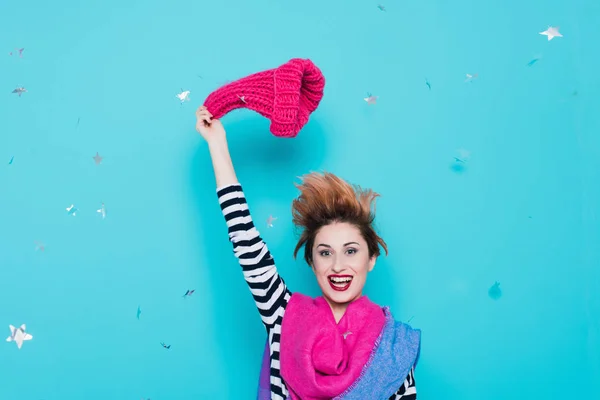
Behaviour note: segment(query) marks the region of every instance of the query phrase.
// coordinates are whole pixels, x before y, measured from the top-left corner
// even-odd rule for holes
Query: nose
[[[336,274],[338,274],[345,270],[345,265],[344,267],[343,261],[340,257],[336,257],[336,259],[333,264],[332,268],[332,272]]]

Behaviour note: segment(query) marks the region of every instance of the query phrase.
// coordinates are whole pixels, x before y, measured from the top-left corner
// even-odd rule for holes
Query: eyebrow
[[[350,245],[350,244],[354,244],[359,245],[359,243],[355,242],[348,242],[343,245],[344,247]],[[331,246],[330,245],[321,243],[316,247],[320,247],[321,246],[331,248]]]

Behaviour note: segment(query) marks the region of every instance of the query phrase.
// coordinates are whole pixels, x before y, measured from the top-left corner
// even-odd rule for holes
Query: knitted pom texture
[[[277,68],[253,74],[228,84],[211,93],[205,100],[204,105],[216,120],[235,109],[240,108],[248,108],[271,120],[270,130],[272,134],[278,137],[294,138],[309,120],[310,114],[317,108],[322,98],[325,84],[324,76],[316,65],[310,60],[295,58]]]

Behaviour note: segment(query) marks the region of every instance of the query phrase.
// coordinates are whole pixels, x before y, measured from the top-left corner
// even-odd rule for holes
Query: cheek
[[[324,263],[316,261],[313,261],[313,265],[312,268],[314,273],[318,276],[325,276],[328,269]]]
[[[369,271],[370,266],[368,258],[362,258],[359,260],[357,259],[355,263],[355,267],[353,268],[356,274],[362,277],[366,277],[366,276]]]
[[[330,263],[331,265],[330,259],[325,258],[316,256],[313,259],[313,270],[317,273],[326,273],[330,268]]]

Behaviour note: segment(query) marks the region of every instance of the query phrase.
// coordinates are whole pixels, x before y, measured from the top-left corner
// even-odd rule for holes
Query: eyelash
[[[350,248],[346,251],[351,251],[355,252],[352,254],[356,254],[358,251],[358,250],[353,248]],[[329,250],[324,250],[319,253],[320,255],[320,256],[324,257],[325,256],[324,254],[325,252],[329,252]]]

